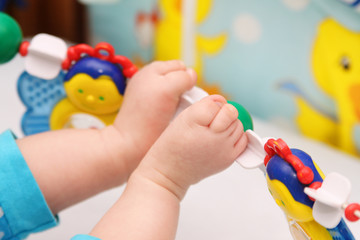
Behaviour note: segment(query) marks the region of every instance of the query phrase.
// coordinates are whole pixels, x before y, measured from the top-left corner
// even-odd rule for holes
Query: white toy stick
[[[181,112],[188,107],[194,103],[209,95],[207,92],[202,89],[198,87],[194,86],[192,89],[184,93],[181,98],[176,112],[174,116],[174,118]]]

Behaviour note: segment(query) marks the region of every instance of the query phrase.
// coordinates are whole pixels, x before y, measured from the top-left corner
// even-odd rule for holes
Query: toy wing
[[[53,79],[57,76],[61,70],[61,66],[63,61],[66,57],[67,49],[66,43],[61,39],[57,37],[51,35],[45,34],[37,34],[31,41],[29,45],[25,51],[22,55],[26,55],[25,66],[25,70],[30,74],[34,76],[39,78],[48,80]]]
[[[25,135],[29,135],[46,131],[50,130],[49,123],[49,117],[52,111],[54,105],[66,95],[63,87],[63,83],[64,73],[62,72],[55,78],[51,80],[47,80],[41,79],[30,74],[25,71],[21,75],[18,80],[18,93],[21,100],[27,109],[22,119],[22,129]]]
[[[313,207],[313,216],[315,220],[320,224],[329,229],[334,228],[338,225],[341,220],[343,211],[343,206],[347,203],[351,190],[351,184],[349,180],[343,176],[337,173],[331,173],[326,176],[323,182],[321,187],[318,189],[313,189],[306,187],[303,191],[309,196],[316,200]]]

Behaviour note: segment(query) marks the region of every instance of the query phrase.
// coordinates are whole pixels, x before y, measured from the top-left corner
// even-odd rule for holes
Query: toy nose
[[[93,103],[95,99],[93,95],[89,95],[86,97],[86,101],[90,103]]]

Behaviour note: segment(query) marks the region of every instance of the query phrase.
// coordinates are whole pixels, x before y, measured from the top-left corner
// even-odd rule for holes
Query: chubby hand
[[[156,142],[145,157],[136,172],[166,188],[181,199],[189,186],[207,177],[223,170],[230,166],[239,155],[245,150],[247,143],[247,137],[244,133],[242,123],[237,119],[238,113],[235,107],[227,103],[223,97],[218,95],[212,95],[205,98],[186,109],[173,121]]]
[[[125,91],[123,103],[119,113],[113,125],[105,129],[106,135],[110,137],[108,150],[116,163],[120,159],[125,159],[125,162],[119,162],[121,168],[127,168],[128,176],[135,169],[140,161],[148,150],[168,125],[175,113],[182,94],[193,87],[196,82],[196,75],[194,71],[186,67],[183,62],[176,60],[170,61],[156,61],[146,66],[137,72],[129,81]],[[125,149],[119,146],[126,146],[126,154],[119,149]]]

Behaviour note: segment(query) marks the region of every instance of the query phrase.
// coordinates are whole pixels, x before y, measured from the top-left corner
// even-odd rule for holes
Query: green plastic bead
[[[239,115],[238,114],[238,119],[242,122],[244,129],[244,131],[249,130],[253,130],[253,122],[251,117],[247,110],[241,105],[237,103],[232,101],[228,101],[228,103],[233,105],[238,111]]]
[[[10,61],[17,53],[20,45],[22,41],[22,33],[21,29],[16,21],[8,15],[4,13],[0,12],[0,64]]]

